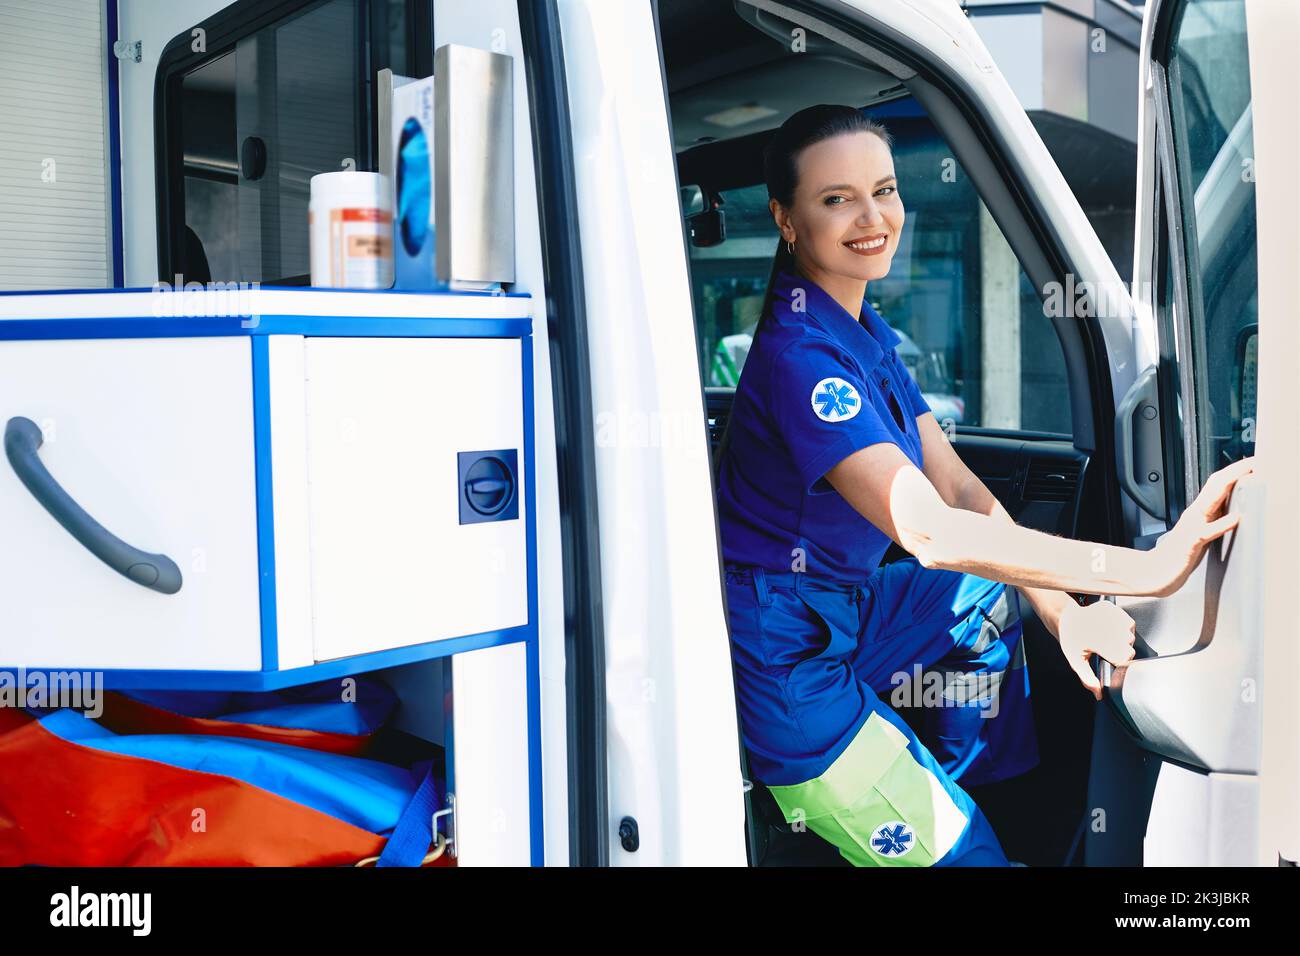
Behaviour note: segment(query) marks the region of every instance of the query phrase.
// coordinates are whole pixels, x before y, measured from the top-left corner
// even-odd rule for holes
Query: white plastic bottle
[[[308,219],[310,232],[310,276],[312,286],[357,289],[390,288],[393,284],[392,216],[391,197],[387,177],[380,173],[345,170],[318,174],[311,178]]]

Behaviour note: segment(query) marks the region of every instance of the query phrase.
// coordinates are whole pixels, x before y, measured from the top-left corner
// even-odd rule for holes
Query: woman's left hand
[[[1116,666],[1124,666],[1134,658],[1135,622],[1125,611],[1109,601],[1100,600],[1082,607],[1072,600],[1062,612],[1058,627],[1060,647],[1071,668],[1084,686],[1100,701],[1102,694],[1101,681],[1090,665],[1091,655],[1097,654]]]

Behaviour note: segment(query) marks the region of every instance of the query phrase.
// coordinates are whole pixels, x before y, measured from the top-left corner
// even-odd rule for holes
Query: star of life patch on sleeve
[[[820,420],[831,422],[846,421],[856,416],[861,409],[861,399],[856,389],[846,381],[837,377],[829,377],[818,382],[811,395],[811,408]]]

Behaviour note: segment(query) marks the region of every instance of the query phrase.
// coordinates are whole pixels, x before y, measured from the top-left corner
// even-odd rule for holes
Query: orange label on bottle
[[[391,221],[391,213],[375,208],[344,208],[331,210],[331,219],[336,222],[375,222],[386,223]]]

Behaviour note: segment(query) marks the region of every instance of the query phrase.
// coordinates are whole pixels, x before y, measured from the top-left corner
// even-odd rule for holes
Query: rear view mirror
[[[705,202],[704,210],[687,218],[691,242],[696,247],[710,247],[719,245],[726,240],[725,217],[721,208],[724,202],[720,195],[705,190],[702,194]]]
[[[683,216],[688,218],[704,210],[705,206],[705,200],[702,188],[697,185],[687,185],[680,188],[681,205]]]

